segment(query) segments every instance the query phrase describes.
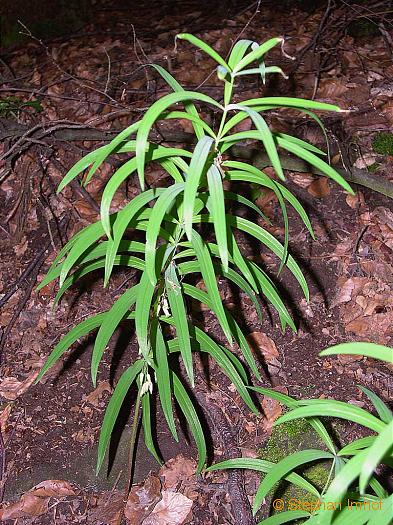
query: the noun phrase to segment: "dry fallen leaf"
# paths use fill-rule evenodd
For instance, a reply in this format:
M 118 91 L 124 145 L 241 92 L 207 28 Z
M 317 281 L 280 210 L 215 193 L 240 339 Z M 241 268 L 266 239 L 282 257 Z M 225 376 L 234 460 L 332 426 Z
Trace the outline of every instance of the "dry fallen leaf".
M 266 363 L 268 363 L 274 359 L 279 357 L 279 353 L 275 344 L 273 340 L 268 337 L 265 333 L 261 332 L 252 332 L 246 337 L 252 349 L 257 353 L 262 354 Z
M 98 496 L 94 495 L 90 498 L 89 505 L 90 510 L 88 511 L 87 522 L 90 525 L 95 525 L 98 523 L 104 523 L 107 525 L 117 525 L 122 514 L 124 506 L 124 491 L 113 490 L 99 493 Z
M 330 188 L 328 179 L 324 177 L 322 177 L 315 180 L 308 186 L 307 190 L 313 197 L 318 198 L 322 198 L 329 195 L 330 193 Z
M 282 407 L 278 401 L 270 397 L 264 396 L 261 402 L 264 414 L 266 416 L 266 420 L 264 420 L 264 424 L 265 430 L 270 430 L 273 424 L 282 414 Z
M 307 188 L 311 183 L 315 181 L 315 176 L 309 173 L 295 172 L 291 172 L 289 176 L 293 182 L 302 188 Z
M 0 413 L 0 431 L 3 435 L 6 431 L 7 425 L 10 414 L 14 404 L 12 403 L 8 403 L 5 407 Z
M 0 510 L 0 521 L 2 522 L 8 520 L 26 517 L 36 517 L 46 513 L 49 502 L 49 498 L 41 498 L 33 495 L 29 493 L 22 495 L 19 501 L 3 506 Z
M 7 520 L 28 517 L 36 517 L 46 513 L 48 509 L 49 501 L 51 497 L 60 498 L 70 496 L 74 496 L 76 493 L 72 486 L 68 481 L 58 480 L 46 480 L 35 486 L 29 491 L 21 496 L 18 501 L 10 504 L 5 504 L 0 510 L 0 520 Z
M 25 381 L 20 381 L 16 378 L 11 376 L 3 379 L 0 385 L 0 396 L 8 400 L 15 400 L 25 392 L 33 383 L 39 374 L 39 370 L 33 370 L 29 375 Z
M 124 514 L 127 519 L 133 525 L 140 525 L 143 521 L 149 515 L 153 508 L 160 499 L 161 497 L 161 483 L 159 477 L 150 474 L 143 484 L 139 484 L 132 487 L 128 498 Z
M 354 194 L 356 195 L 347 194 L 346 197 L 346 201 L 347 205 L 353 209 L 354 209 L 358 207 L 363 206 L 365 205 L 365 201 L 363 193 L 359 191 Z
M 191 459 L 184 457 L 181 453 L 174 458 L 170 459 L 160 470 L 159 475 L 164 478 L 164 488 L 168 489 L 176 487 L 179 483 L 179 482 L 183 482 L 191 477 L 195 474 L 197 466 L 195 461 Z
M 157 504 L 150 515 L 144 520 L 142 525 L 182 525 L 186 520 L 191 511 L 193 501 L 182 494 L 168 491 L 163 491 L 161 500 Z
M 110 382 L 104 381 L 106 382 L 100 382 L 96 389 L 92 391 L 89 395 L 87 395 L 84 401 L 89 403 L 96 407 L 97 407 L 102 396 L 104 392 L 108 392 L 111 393 L 112 389 L 109 383 Z

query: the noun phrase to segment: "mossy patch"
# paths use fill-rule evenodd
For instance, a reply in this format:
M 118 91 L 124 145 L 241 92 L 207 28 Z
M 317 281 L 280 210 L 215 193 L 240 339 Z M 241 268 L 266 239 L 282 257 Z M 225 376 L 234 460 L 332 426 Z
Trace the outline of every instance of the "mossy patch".
M 376 134 L 373 139 L 372 143 L 372 147 L 374 152 L 382 155 L 393 155 L 393 133 L 387 132 L 382 132 Z
M 375 173 L 378 169 L 380 165 L 379 163 L 375 162 L 372 165 L 368 166 L 367 167 L 367 171 L 371 173 Z
M 301 450 L 310 449 L 327 449 L 322 441 L 305 419 L 300 419 L 287 422 L 274 428 L 270 437 L 265 446 L 259 450 L 259 458 L 277 463 L 287 456 Z M 275 512 L 270 507 L 272 501 L 277 498 L 281 498 L 287 505 L 290 500 L 297 500 L 315 503 L 318 499 L 305 490 L 284 481 L 278 483 L 274 489 L 269 495 L 268 504 L 261 513 L 260 517 L 266 517 Z M 328 481 L 331 462 L 327 461 L 321 461 L 303 466 L 295 471 L 302 476 L 321 492 L 324 488 Z

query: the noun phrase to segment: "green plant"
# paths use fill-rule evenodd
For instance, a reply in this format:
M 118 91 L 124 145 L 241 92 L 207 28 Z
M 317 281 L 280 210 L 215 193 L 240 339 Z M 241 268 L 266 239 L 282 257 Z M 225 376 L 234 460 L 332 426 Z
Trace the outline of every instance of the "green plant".
M 217 282 L 217 276 L 223 276 L 239 287 L 251 300 L 260 316 L 261 310 L 257 297 L 260 292 L 277 310 L 283 331 L 288 324 L 295 331 L 295 325 L 272 280 L 256 263 L 243 257 L 234 234 L 235 229 L 245 232 L 271 250 L 280 260 L 279 272 L 285 267 L 291 271 L 308 299 L 309 291 L 300 267 L 288 252 L 288 219 L 286 203 L 290 204 L 298 213 L 312 236 L 313 231 L 305 210 L 297 199 L 285 186 L 249 164 L 230 159 L 230 148 L 245 139 L 257 140 L 266 151 L 279 179 L 285 180 L 277 148 L 288 151 L 315 166 L 351 193 L 351 188 L 321 157 L 324 153 L 312 145 L 289 135 L 271 132 L 263 116 L 269 110 L 279 108 L 297 109 L 322 124 L 312 110 L 341 111 L 337 106 L 302 99 L 282 97 L 255 98 L 236 103 L 232 102 L 233 89 L 240 76 L 247 74 L 265 75 L 282 72 L 278 67 L 265 65 L 263 57 L 271 49 L 284 41 L 276 37 L 261 45 L 248 40 L 240 40 L 234 45 L 227 62 L 205 43 L 190 34 L 180 34 L 177 38 L 188 41 L 205 52 L 218 63 L 217 74 L 223 82 L 223 104 L 202 93 L 184 90 L 172 76 L 160 66 L 152 65 L 174 92 L 161 97 L 146 112 L 141 120 L 132 124 L 108 144 L 90 153 L 76 163 L 60 184 L 59 191 L 90 167 L 83 180 L 86 185 L 109 154 L 133 154 L 110 178 L 102 195 L 100 220 L 77 233 L 59 253 L 40 287 L 60 277 L 60 288 L 55 300 L 56 304 L 69 287 L 89 272 L 104 268 L 104 285 L 108 284 L 115 266 L 140 270 L 139 283 L 124 292 L 109 310 L 83 321 L 69 332 L 54 349 L 40 373 L 38 381 L 77 339 L 93 330 L 98 329 L 92 354 L 91 371 L 93 386 L 107 344 L 122 319 L 134 322 L 140 355 L 120 377 L 106 411 L 99 440 L 97 470 L 100 469 L 120 408 L 129 389 L 135 383 L 137 390 L 130 457 L 131 462 L 140 406 L 147 449 L 159 460 L 152 436 L 150 402 L 152 391 L 156 389 L 169 428 L 176 440 L 177 435 L 172 406 L 172 396 L 184 414 L 196 442 L 199 454 L 198 471 L 202 470 L 206 460 L 206 447 L 202 427 L 188 390 L 194 385 L 193 352 L 207 352 L 233 383 L 250 410 L 258 412 L 249 393 L 246 369 L 237 356 L 193 324 L 188 312 L 188 299 L 206 304 L 216 316 L 229 345 L 237 344 L 247 365 L 258 379 L 259 373 L 246 339 L 235 319 L 223 306 Z M 227 203 L 245 206 L 260 216 L 260 210 L 244 196 L 224 189 L 224 181 L 234 184 L 239 181 L 268 188 L 276 194 L 282 213 L 285 231 L 283 244 L 257 223 L 225 211 Z M 148 140 L 152 127 L 158 120 L 187 119 L 193 124 L 196 142 L 193 151 L 154 144 Z M 110 213 L 112 199 L 121 184 L 134 172 L 139 176 L 141 193 L 118 212 Z M 158 163 L 174 180 L 169 187 L 145 189 L 145 166 L 151 162 Z M 200 116 L 195 102 L 211 105 L 221 115 L 217 129 L 212 129 Z M 170 356 L 180 355 L 188 383 L 171 366 Z M 253 130 L 234 133 L 234 127 L 245 119 L 252 120 Z M 127 240 L 126 230 L 142 231 L 145 241 Z M 206 291 L 192 285 L 192 277 L 201 274 Z M 200 225 L 210 226 L 210 240 L 201 236 Z
M 307 517 L 307 525 L 343 525 L 353 523 L 357 525 L 388 525 L 392 523 L 393 513 L 393 494 L 389 494 L 373 474 L 380 464 L 393 468 L 393 414 L 387 405 L 372 391 L 364 387 L 360 387 L 374 405 L 378 417 L 361 408 L 344 402 L 327 399 L 315 399 L 297 400 L 273 390 L 253 387 L 255 391 L 273 398 L 291 409 L 276 421 L 275 425 L 306 418 L 326 446 L 327 450 L 312 449 L 299 451 L 287 456 L 277 463 L 257 459 L 239 458 L 222 462 L 212 466 L 207 470 L 217 470 L 229 468 L 249 468 L 266 473 L 255 496 L 254 513 L 257 511 L 266 495 L 273 489 L 276 483 L 284 479 L 308 492 L 310 496 L 292 504 L 288 510 L 274 514 L 262 521 L 263 525 L 276 525 Z M 338 418 L 362 425 L 376 434 L 355 440 L 338 450 L 322 422 L 318 416 Z M 350 354 L 358 354 L 393 363 L 393 349 L 369 343 L 344 343 L 325 350 L 319 355 Z M 328 481 L 322 492 L 294 471 L 318 460 L 332 460 Z M 314 502 L 310 509 L 311 498 L 318 498 Z
M 26 110 L 26 108 L 31 108 L 37 112 L 41 112 L 42 108 L 41 104 L 39 100 L 24 101 L 17 97 L 11 96 L 5 97 L 0 97 L 0 116 L 5 117 L 9 117 L 11 114 L 14 118 L 18 118 L 20 112 Z
M 393 133 L 387 132 L 382 132 L 376 134 L 373 139 L 372 145 L 374 152 L 383 155 L 393 155 Z

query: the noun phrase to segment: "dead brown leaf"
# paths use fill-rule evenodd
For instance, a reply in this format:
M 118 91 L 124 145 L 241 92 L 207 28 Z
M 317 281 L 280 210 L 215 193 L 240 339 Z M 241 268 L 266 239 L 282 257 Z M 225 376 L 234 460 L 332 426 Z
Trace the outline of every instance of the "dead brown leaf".
M 0 510 L 0 520 L 7 520 L 28 517 L 36 517 L 46 513 L 48 509 L 49 501 L 51 497 L 61 498 L 69 496 L 74 496 L 76 493 L 72 486 L 68 481 L 58 480 L 46 480 L 35 486 L 29 491 L 21 496 L 18 501 L 10 504 L 5 504 Z
M 39 373 L 39 369 L 32 371 L 29 375 L 24 381 L 20 381 L 15 377 L 11 376 L 3 379 L 0 385 L 0 396 L 8 400 L 15 400 L 25 392 L 33 384 Z
M 107 525 L 117 525 L 119 521 L 120 515 L 123 511 L 124 503 L 124 491 L 114 491 L 99 493 L 98 497 L 94 495 L 90 499 L 89 503 L 92 508 L 88 513 L 87 522 L 88 524 L 95 525 L 98 523 L 104 523 Z
M 135 485 L 131 488 L 124 513 L 127 520 L 133 525 L 140 525 L 143 521 L 151 512 L 153 508 L 161 498 L 161 484 L 160 479 L 156 476 L 151 474 L 142 484 Z
M 318 198 L 322 198 L 328 196 L 330 193 L 330 188 L 328 179 L 326 177 L 322 177 L 315 180 L 308 186 L 307 190 L 313 197 Z
M 273 340 L 266 335 L 265 333 L 261 332 L 252 332 L 246 337 L 252 349 L 257 353 L 262 354 L 266 363 L 268 363 L 274 359 L 279 357 L 279 353 L 275 344 Z
M 161 501 L 159 501 L 149 516 L 144 520 L 142 525 L 180 525 L 184 524 L 190 514 L 193 503 L 191 500 L 182 494 L 169 491 L 163 491 Z
M 110 382 L 104 381 L 106 382 L 100 382 L 96 389 L 92 391 L 89 395 L 87 395 L 84 401 L 89 403 L 96 407 L 99 405 L 99 402 L 104 392 L 108 392 L 111 393 L 112 389 L 109 383 Z
M 29 492 L 34 494 L 34 495 L 42 498 L 51 497 L 56 497 L 58 498 L 75 495 L 76 493 L 70 482 L 62 480 L 45 480 L 32 488 Z
M 266 415 L 266 420 L 264 420 L 264 425 L 266 431 L 270 430 L 273 424 L 282 414 L 282 408 L 279 402 L 274 399 L 264 396 L 261 403 L 265 417 Z
M 181 453 L 174 458 L 171 459 L 160 468 L 159 476 L 164 478 L 164 484 L 163 482 L 164 489 L 168 489 L 177 487 L 180 482 L 184 482 L 190 478 L 195 474 L 197 465 L 195 461 L 191 459 L 184 457 Z
M 311 183 L 315 181 L 315 176 L 311 174 L 307 173 L 297 172 L 291 172 L 290 175 L 291 180 L 296 184 L 302 188 L 307 188 Z
M 36 517 L 46 513 L 48 509 L 49 502 L 49 498 L 40 498 L 28 492 L 21 497 L 19 501 L 3 506 L 0 510 L 0 520 L 2 521 L 27 517 Z

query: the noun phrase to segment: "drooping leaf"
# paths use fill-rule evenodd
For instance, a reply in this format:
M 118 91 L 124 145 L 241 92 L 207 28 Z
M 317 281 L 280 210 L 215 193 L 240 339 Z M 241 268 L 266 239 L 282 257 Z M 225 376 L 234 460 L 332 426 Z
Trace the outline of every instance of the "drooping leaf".
M 193 404 L 186 390 L 177 375 L 172 371 L 172 377 L 174 394 L 180 408 L 184 415 L 188 425 L 196 443 L 198 451 L 198 462 L 197 473 L 200 473 L 206 461 L 207 452 L 205 439 L 202 427 L 200 421 Z
M 200 180 L 203 172 L 214 140 L 210 137 L 205 136 L 197 142 L 190 164 L 188 172 L 184 191 L 183 214 L 184 229 L 189 240 L 191 240 L 192 223 L 192 219 L 194 211 L 194 206 Z
M 144 360 L 137 360 L 123 373 L 118 382 L 106 409 L 101 429 L 98 447 L 98 456 L 97 460 L 96 473 L 100 471 L 111 436 L 115 423 L 125 398 L 132 384 L 144 366 Z
M 194 386 L 194 377 L 189 329 L 185 304 L 183 298 L 183 291 L 181 283 L 179 281 L 174 263 L 170 263 L 165 273 L 165 285 L 171 311 L 175 324 L 177 336 L 179 340 L 182 357 L 186 372 L 192 387 Z

